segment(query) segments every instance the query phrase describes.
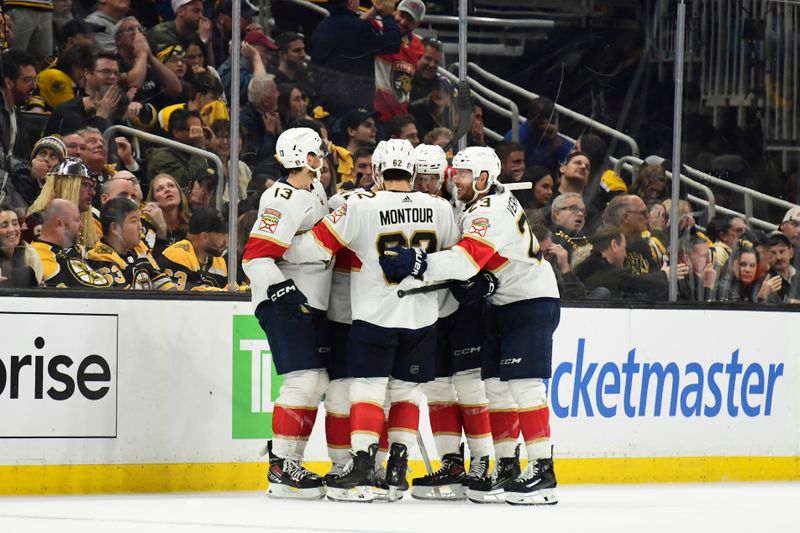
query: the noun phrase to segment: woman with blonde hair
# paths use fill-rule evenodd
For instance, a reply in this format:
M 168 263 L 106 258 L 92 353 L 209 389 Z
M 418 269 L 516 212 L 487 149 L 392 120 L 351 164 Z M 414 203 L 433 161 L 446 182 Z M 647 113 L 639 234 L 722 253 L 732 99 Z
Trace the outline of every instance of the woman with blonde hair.
M 78 207 L 82 220 L 82 228 L 78 243 L 87 250 L 92 248 L 99 239 L 93 219 L 92 210 L 92 203 L 96 190 L 96 183 L 87 166 L 78 158 L 68 157 L 51 169 L 46 175 L 44 185 L 39 195 L 28 210 L 27 227 L 35 233 L 35 226 L 42 224 L 38 214 L 42 212 L 51 200 L 62 199 L 75 203 Z
M 153 256 L 156 257 L 168 247 L 186 237 L 191 213 L 188 199 L 175 178 L 168 174 L 162 173 L 154 177 L 149 188 L 147 202 L 155 202 L 161 208 L 167 227 L 167 234 L 165 239 L 157 238 L 153 251 Z

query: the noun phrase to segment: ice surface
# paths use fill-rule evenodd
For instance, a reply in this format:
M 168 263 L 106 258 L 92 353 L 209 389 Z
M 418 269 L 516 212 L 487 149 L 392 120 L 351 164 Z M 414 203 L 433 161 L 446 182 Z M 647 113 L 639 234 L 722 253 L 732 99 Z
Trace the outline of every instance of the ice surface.
M 144 532 L 207 533 L 260 531 L 269 532 L 363 532 L 384 533 L 415 532 L 560 533 L 566 531 L 668 533 L 761 531 L 778 532 L 800 531 L 800 483 L 730 483 L 725 484 L 635 485 L 567 485 L 558 488 L 560 504 L 549 507 L 514 507 L 507 505 L 478 505 L 465 502 L 419 502 L 407 496 L 402 502 L 364 504 L 323 501 L 303 502 L 269 499 L 262 493 L 245 492 L 227 493 L 35 497 L 0 497 L 0 533 L 52 532 L 69 533 L 109 532 L 114 533 Z

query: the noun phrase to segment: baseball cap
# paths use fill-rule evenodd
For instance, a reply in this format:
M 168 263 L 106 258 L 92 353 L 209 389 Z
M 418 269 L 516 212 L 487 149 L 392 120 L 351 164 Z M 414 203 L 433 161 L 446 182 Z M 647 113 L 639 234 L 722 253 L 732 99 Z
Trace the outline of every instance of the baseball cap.
M 266 34 L 259 30 L 250 30 L 245 36 L 244 41 L 249 44 L 255 46 L 263 46 L 270 50 L 278 50 L 278 47 Z
M 784 217 L 782 222 L 796 221 L 800 222 L 800 206 L 796 206 L 789 209 L 786 213 Z
M 426 8 L 424 3 L 420 0 L 403 0 L 397 5 L 397 10 L 405 12 L 409 14 L 413 18 L 415 22 L 420 23 L 425 14 Z
M 181 59 L 185 58 L 185 52 L 183 48 L 180 44 L 176 44 L 171 46 L 168 46 L 159 52 L 156 56 L 158 60 L 164 63 L 171 59 Z
M 204 232 L 219 233 L 227 233 L 227 226 L 221 213 L 214 208 L 206 207 L 201 207 L 196 209 L 192 214 L 189 221 L 189 233 L 197 235 Z
M 784 244 L 791 249 L 793 246 L 790 239 L 783 233 L 779 231 L 773 231 L 769 236 L 769 238 L 765 245 L 772 246 L 779 244 Z
M 62 26 L 60 31 L 61 39 L 65 41 L 68 37 L 74 37 L 79 34 L 88 35 L 92 35 L 96 33 L 105 31 L 105 26 L 90 23 L 83 19 L 79 18 L 74 18 L 69 20 Z
M 218 5 L 216 11 L 217 14 L 221 14 L 232 15 L 232 10 L 233 2 L 230 0 L 221 0 Z M 241 2 L 241 16 L 251 18 L 255 16 L 258 12 L 247 2 Z
M 33 158 L 41 149 L 48 148 L 58 155 L 59 161 L 63 161 L 67 156 L 67 149 L 61 138 L 54 136 L 46 136 L 38 140 L 34 145 L 31 156 Z
M 177 13 L 177 10 L 181 7 L 195 0 L 171 0 L 171 5 L 173 12 Z
M 361 108 L 348 111 L 344 114 L 341 121 L 342 128 L 345 132 L 348 128 L 355 129 L 361 124 L 370 118 L 378 120 L 379 113 Z

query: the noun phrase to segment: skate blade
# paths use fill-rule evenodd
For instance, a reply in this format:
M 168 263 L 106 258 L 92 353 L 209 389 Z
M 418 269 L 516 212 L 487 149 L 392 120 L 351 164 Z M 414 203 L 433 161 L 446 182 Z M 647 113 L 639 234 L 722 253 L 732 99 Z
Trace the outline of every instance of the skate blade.
M 349 489 L 328 487 L 326 492 L 327 498 L 334 501 L 371 503 L 376 499 L 370 486 L 357 486 Z
M 387 496 L 385 501 L 387 501 L 390 503 L 400 500 L 404 497 L 405 491 L 401 490 L 396 487 L 390 486 L 387 492 Z
M 466 498 L 464 491 L 463 485 L 459 484 L 445 485 L 436 487 L 420 486 L 422 487 L 412 486 L 411 491 L 412 498 L 420 500 L 460 501 Z
M 557 497 L 553 489 L 543 489 L 530 493 L 522 493 L 506 492 L 505 499 L 506 503 L 513 505 L 554 505 L 558 503 Z
M 301 489 L 275 483 L 270 483 L 267 490 L 267 497 L 278 499 L 318 500 L 324 498 L 325 494 L 325 490 L 324 487 Z
M 468 489 L 466 492 L 466 496 L 471 502 L 479 504 L 497 504 L 506 502 L 506 494 L 503 489 L 497 489 L 490 491 L 477 491 Z

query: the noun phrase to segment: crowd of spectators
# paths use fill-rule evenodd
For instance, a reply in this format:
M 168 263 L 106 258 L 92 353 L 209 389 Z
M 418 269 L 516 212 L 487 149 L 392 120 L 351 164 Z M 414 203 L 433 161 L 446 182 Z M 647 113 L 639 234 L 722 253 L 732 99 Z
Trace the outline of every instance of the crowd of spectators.
M 615 173 L 603 138 L 587 131 L 574 143 L 560 133 L 555 103 L 544 96 L 531 102 L 516 143 L 509 132 L 499 143 L 490 143 L 484 133 L 482 107 L 474 103 L 470 117 L 460 117 L 454 108 L 455 86 L 437 70 L 446 63 L 442 42 L 415 34 L 426 10 L 422 0 L 373 0 L 367 9 L 356 0 L 327 0 L 330 13 L 308 37 L 294 31 L 268 35 L 248 2 L 241 5 L 242 42 L 231 44 L 233 3 L 229 0 L 85 1 L 27 0 L 5 2 L 2 105 L 0 109 L 0 287 L 53 286 L 110 287 L 167 290 L 224 290 L 228 268 L 236 268 L 241 286 L 247 288 L 237 258 L 226 258 L 228 202 L 238 205 L 239 256 L 247 233 L 256 220 L 259 195 L 282 175 L 274 156 L 277 136 L 289 126 L 313 127 L 330 147 L 320 177 L 329 196 L 344 189 L 373 186 L 371 156 L 378 140 L 396 138 L 443 147 L 451 158 L 454 132 L 462 119 L 470 122 L 466 135 L 469 145 L 492 145 L 501 159 L 501 183 L 529 182 L 532 187 L 513 191 L 525 209 L 544 256 L 556 269 L 564 298 L 666 299 L 669 249 L 669 181 L 662 165 L 643 165 L 631 184 Z M 680 202 L 678 273 L 681 300 L 794 304 L 798 300 L 795 252 L 800 240 L 800 208 L 787 211 L 778 231 L 767 235 L 748 226 L 745 218 L 721 216 L 699 227 L 687 202 Z M 216 154 L 223 163 L 224 177 L 206 158 L 170 147 L 103 133 L 120 124 Z M 240 93 L 239 161 L 231 162 L 231 125 L 229 103 L 233 90 Z M 234 162 L 238 172 L 238 197 L 231 198 L 226 185 L 217 204 L 219 183 L 227 183 Z M 240 85 L 233 88 L 230 51 L 234 45 L 241 51 Z

